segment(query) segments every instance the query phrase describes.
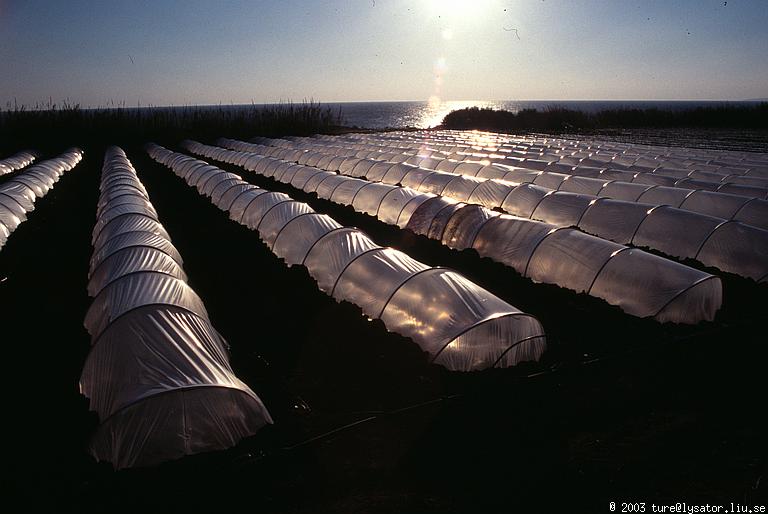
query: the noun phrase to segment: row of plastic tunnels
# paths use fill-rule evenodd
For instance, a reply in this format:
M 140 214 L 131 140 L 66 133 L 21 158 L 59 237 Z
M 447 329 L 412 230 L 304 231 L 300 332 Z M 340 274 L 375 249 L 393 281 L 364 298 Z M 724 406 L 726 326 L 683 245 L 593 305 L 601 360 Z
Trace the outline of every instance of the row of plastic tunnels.
M 765 283 L 768 278 L 768 218 L 764 189 L 768 191 L 768 161 L 760 154 L 640 146 L 606 142 L 510 137 L 474 132 L 431 131 L 237 141 L 220 138 L 216 147 L 188 140 L 181 145 L 191 153 L 224 162 L 437 241 L 455 250 L 472 249 L 535 282 L 552 284 L 600 298 L 633 316 L 690 324 L 713 320 L 722 303 L 721 272 Z M 93 300 L 83 321 L 92 343 L 80 380 L 80 390 L 100 420 L 89 447 L 93 456 L 120 468 L 152 465 L 186 455 L 231 447 L 273 421 L 261 400 L 231 369 L 228 344 L 212 325 L 202 299 L 189 287 L 181 259 L 126 154 L 116 146 L 107 151 L 102 170 L 87 288 Z M 453 270 L 427 265 L 394 248 L 382 247 L 363 231 L 343 224 L 284 193 L 271 191 L 202 160 L 149 143 L 147 152 L 235 222 L 252 229 L 269 250 L 289 266 L 304 266 L 320 290 L 337 300 L 353 303 L 369 318 L 381 320 L 388 330 L 412 339 L 433 363 L 455 371 L 475 371 L 539 360 L 546 349 L 546 335 L 539 321 Z M 53 159 L 36 162 L 33 152 L 21 152 L 0 162 L 0 205 L 0 247 L 65 171 L 75 167 L 83 154 L 74 148 Z

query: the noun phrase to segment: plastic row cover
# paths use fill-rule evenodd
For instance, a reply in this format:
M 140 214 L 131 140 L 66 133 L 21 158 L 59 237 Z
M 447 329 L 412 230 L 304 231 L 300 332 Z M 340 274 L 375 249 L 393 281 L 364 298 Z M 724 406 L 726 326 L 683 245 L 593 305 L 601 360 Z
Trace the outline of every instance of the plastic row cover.
M 757 168 L 743 167 L 737 164 L 724 166 L 714 166 L 694 161 L 670 160 L 663 156 L 653 155 L 653 158 L 621 155 L 608 156 L 589 153 L 587 158 L 549 154 L 545 153 L 541 158 L 534 160 L 524 159 L 522 163 L 512 163 L 521 167 L 552 171 L 557 171 L 580 176 L 599 176 L 632 182 L 663 185 L 722 192 L 747 197 L 765 198 L 768 191 L 768 167 L 765 162 Z M 555 160 L 547 165 L 547 160 Z
M 302 165 L 292 165 L 276 159 L 193 143 L 189 143 L 190 150 L 219 159 L 238 163 L 253 171 L 346 205 L 437 240 L 450 247 L 458 249 L 474 248 L 479 254 L 508 265 L 534 281 L 554 284 L 601 298 L 635 316 L 680 323 L 693 323 L 713 319 L 722 302 L 722 285 L 717 277 L 648 253 L 604 240 L 575 230 L 497 213 L 477 205 L 469 205 L 407 188 L 369 182 Z M 330 191 L 322 186 L 330 182 Z
M 513 215 L 542 221 L 561 227 L 575 226 L 587 233 L 619 243 L 655 249 L 673 257 L 698 260 L 705 265 L 761 282 L 768 280 L 768 231 L 746 224 L 705 215 L 667 206 L 638 203 L 595 196 L 586 181 L 574 177 L 559 184 L 562 190 L 557 191 L 532 184 L 517 184 L 493 179 L 482 179 L 441 171 L 431 171 L 404 163 L 391 163 L 353 157 L 317 161 L 316 165 L 326 170 L 393 185 L 402 184 L 418 191 L 448 197 L 456 201 L 482 205 L 487 208 L 502 210 Z M 299 163 L 313 162 L 313 152 L 304 152 L 298 158 Z
M 768 167 L 765 159 L 757 162 L 758 168 L 727 166 L 718 167 L 706 165 L 708 169 L 673 169 L 663 158 L 647 159 L 640 165 L 640 161 L 629 163 L 621 158 L 612 162 L 613 155 L 606 158 L 590 152 L 564 149 L 562 145 L 552 149 L 553 153 L 546 155 L 546 148 L 530 147 L 528 152 L 519 150 L 520 146 L 494 145 L 490 147 L 476 146 L 479 139 L 488 145 L 488 140 L 494 138 L 466 131 L 458 139 L 465 138 L 464 144 L 440 139 L 434 134 L 421 134 L 421 140 L 414 141 L 412 135 L 353 135 L 340 136 L 333 139 L 334 144 L 341 140 L 360 148 L 386 150 L 394 148 L 434 160 L 448 158 L 455 161 L 471 161 L 512 165 L 527 173 L 542 171 L 595 177 L 599 176 L 604 180 L 619 180 L 650 185 L 662 185 L 724 192 L 749 198 L 754 197 L 765 198 L 768 191 Z M 747 166 L 755 166 L 754 153 L 749 153 L 741 162 Z M 684 164 L 698 166 L 695 160 Z M 396 141 L 397 136 L 408 141 Z
M 326 159 L 314 157 L 323 153 L 307 151 L 296 154 L 283 148 L 266 147 L 228 140 L 218 140 L 224 144 L 243 148 L 264 148 L 264 153 L 305 164 L 374 182 L 406 186 L 418 191 L 447 197 L 460 202 L 475 204 L 562 227 L 575 226 L 587 233 L 622 244 L 651 248 L 676 258 L 697 260 L 705 265 L 761 282 L 768 280 L 768 231 L 746 224 L 657 204 L 646 204 L 595 196 L 595 189 L 605 189 L 604 183 L 594 184 L 594 180 L 574 177 L 559 184 L 559 191 L 528 183 L 518 184 L 488 177 L 496 167 L 474 164 L 475 176 L 466 176 L 453 172 L 430 170 L 406 163 L 381 162 L 374 159 L 342 156 Z M 707 207 L 707 192 L 697 191 L 688 197 Z M 646 195 L 649 200 L 665 201 L 660 187 L 656 196 Z M 457 163 L 466 171 L 471 171 L 472 163 Z M 756 199 L 767 206 L 768 202 Z M 768 207 L 765 214 L 768 223 Z
M 553 165 L 586 166 L 649 172 L 660 169 L 667 175 L 679 178 L 683 176 L 707 178 L 719 182 L 729 180 L 735 183 L 766 185 L 764 181 L 768 176 L 768 156 L 746 151 L 732 151 L 677 147 L 665 147 L 612 142 L 591 139 L 583 140 L 511 136 L 473 131 L 432 131 L 413 133 L 393 132 L 385 134 L 349 134 L 335 138 L 359 144 L 375 142 L 401 148 L 431 148 L 440 150 L 461 161 L 469 156 L 500 157 L 516 161 L 525 160 L 532 166 Z
M 29 165 L 35 160 L 36 156 L 33 152 L 27 151 L 21 151 L 9 157 L 0 160 L 0 176 L 4 175 L 23 168 Z
M 747 155 L 761 157 L 748 152 L 712 150 L 677 147 L 663 147 L 588 139 L 562 139 L 549 136 L 499 134 L 491 132 L 452 130 L 422 130 L 420 131 L 391 131 L 384 133 L 348 133 L 341 137 L 354 141 L 368 141 L 372 139 L 388 140 L 412 147 L 419 145 L 427 145 L 431 147 L 460 147 L 473 149 L 492 149 L 496 151 L 523 151 L 540 154 L 559 150 L 567 155 L 587 152 L 591 154 L 603 152 L 625 154 L 636 154 L 643 148 L 649 151 L 656 149 L 655 154 L 666 156 L 673 152 L 726 155 L 733 157 Z M 328 136 L 321 135 L 313 137 L 335 139 L 339 136 Z M 299 139 L 292 136 L 292 140 Z
M 206 163 L 155 145 L 150 145 L 147 150 L 151 157 L 168 166 L 179 176 L 207 196 L 234 220 L 256 231 L 272 251 L 289 265 L 303 265 L 317 282 L 319 288 L 339 301 L 345 300 L 359 306 L 364 313 L 372 318 L 381 319 L 389 330 L 411 338 L 428 354 L 433 362 L 458 371 L 472 371 L 495 367 L 509 367 L 523 361 L 538 360 L 546 348 L 546 337 L 537 319 L 520 311 L 457 273 L 446 269 L 429 267 L 394 249 L 379 247 L 362 231 L 341 226 L 328 216 L 316 213 L 306 204 L 294 201 L 286 195 L 260 189 Z M 285 173 L 294 174 L 286 165 Z
M 620 182 L 634 184 L 623 188 L 632 191 L 630 198 L 618 197 L 622 199 L 651 203 L 658 202 L 641 196 L 645 193 L 651 196 L 662 195 L 664 203 L 698 212 L 728 219 L 732 218 L 750 223 L 754 220 L 764 223 L 768 203 L 761 199 L 766 191 L 751 191 L 748 184 L 729 186 L 718 184 L 716 188 L 695 178 L 687 178 L 683 181 L 665 178 L 645 173 L 591 166 L 573 166 L 528 159 L 518 160 L 508 157 L 497 159 L 491 154 L 467 154 L 473 161 L 484 161 L 486 168 L 479 172 L 481 167 L 478 162 L 462 163 L 454 159 L 461 156 L 451 154 L 447 160 L 444 156 L 425 155 L 424 150 L 411 150 L 412 158 L 406 161 L 424 167 L 449 171 L 459 165 L 458 173 L 483 176 L 490 178 L 501 178 L 517 182 L 532 182 L 555 189 L 571 175 L 584 177 L 593 193 L 603 196 L 602 188 L 613 182 L 618 187 Z M 499 167 L 495 170 L 488 169 L 490 162 L 513 164 L 512 168 Z M 751 201 L 754 196 L 760 197 Z
M 526 154 L 517 156 L 506 154 L 500 149 L 473 148 L 469 150 L 457 146 L 451 151 L 441 151 L 442 157 L 460 161 L 483 161 L 509 165 L 530 171 L 548 171 L 583 176 L 594 176 L 598 174 L 603 178 L 609 178 L 632 182 L 725 192 L 750 198 L 766 198 L 768 194 L 768 177 L 760 176 L 743 176 L 748 170 L 728 167 L 724 174 L 708 169 L 673 168 L 660 166 L 664 162 L 653 159 L 626 161 L 620 159 L 606 162 L 590 159 L 577 160 L 559 153 L 536 153 L 532 155 Z M 363 141 L 369 144 L 378 145 L 380 149 L 397 148 L 409 153 L 417 152 L 424 155 L 423 142 L 407 145 L 404 149 L 400 143 L 374 135 L 366 137 Z
M 756 195 L 742 186 L 734 186 L 731 191 L 725 187 L 714 188 L 690 179 L 686 182 L 672 181 L 642 173 L 593 167 L 573 167 L 557 168 L 549 165 L 526 169 L 516 165 L 511 168 L 500 166 L 481 166 L 477 163 L 461 163 L 457 161 L 416 156 L 406 161 L 424 167 L 460 173 L 489 178 L 498 178 L 521 183 L 532 183 L 554 189 L 564 188 L 578 192 L 590 192 L 596 195 L 636 202 L 656 204 L 660 203 L 718 217 L 740 221 L 763 228 L 768 228 L 768 201 L 753 196 L 763 197 L 763 192 L 758 191 Z M 579 185 L 565 183 L 569 180 L 575 180 Z
M 533 184 L 547 189 L 586 194 L 636 203 L 655 205 L 666 205 L 727 220 L 739 221 L 759 228 L 768 229 L 768 200 L 706 190 L 667 186 L 634 174 L 627 177 L 618 172 L 592 168 L 596 172 L 591 176 L 577 176 L 564 173 L 504 166 L 487 162 L 459 161 L 416 149 L 403 153 L 389 153 L 378 150 L 359 150 L 352 146 L 339 146 L 336 139 L 331 143 L 323 140 L 298 144 L 287 141 L 260 139 L 266 143 L 272 142 L 280 146 L 267 146 L 226 139 L 217 140 L 221 146 L 237 150 L 254 152 L 273 157 L 328 169 L 329 164 L 343 173 L 356 167 L 357 177 L 367 165 L 359 161 L 381 161 L 409 165 L 483 179 L 498 179 L 519 184 Z M 379 167 L 371 170 L 375 173 L 382 171 Z
M 605 180 L 617 180 L 625 182 L 647 185 L 656 185 L 691 190 L 699 190 L 724 193 L 749 199 L 756 198 L 765 200 L 768 196 L 768 180 L 761 178 L 751 178 L 747 180 L 740 177 L 732 178 L 725 177 L 721 180 L 717 177 L 712 178 L 703 176 L 704 172 L 691 172 L 683 170 L 676 176 L 675 171 L 662 168 L 657 170 L 645 171 L 634 169 L 622 169 L 612 168 L 602 169 L 590 166 L 574 166 L 548 163 L 540 165 L 531 161 L 526 160 L 514 164 L 515 167 L 532 171 L 554 172 L 569 175 L 599 178 Z
M 85 325 L 92 337 L 92 346 L 80 379 L 80 392 L 89 398 L 90 408 L 98 413 L 101 422 L 91 442 L 91 452 L 99 460 L 109 461 L 117 468 L 151 465 L 190 454 L 230 447 L 272 421 L 265 407 L 253 391 L 236 377 L 229 364 L 226 343 L 211 325 L 202 301 L 187 284 L 181 258 L 158 219 L 144 188 L 122 150 L 113 146 L 107 151 L 101 181 L 101 190 L 93 236 L 94 251 L 90 263 L 88 291 L 95 298 L 86 315 Z
M 708 150 L 695 148 L 663 147 L 622 143 L 585 141 L 570 141 L 571 145 L 564 149 L 561 154 L 570 155 L 572 159 L 577 159 L 579 164 L 606 164 L 610 166 L 642 170 L 653 169 L 663 169 L 679 171 L 693 170 L 698 173 L 735 177 L 742 177 L 747 180 L 768 177 L 768 159 L 765 154 L 740 151 Z M 563 140 L 547 141 L 541 150 L 544 155 L 552 155 L 551 145 L 561 146 Z
M 43 161 L 25 170 L 21 173 L 0 184 L 0 249 L 2 248 L 10 235 L 27 218 L 26 214 L 34 210 L 34 202 L 46 194 L 59 179 L 64 172 L 73 168 L 82 158 L 82 151 L 78 149 L 71 149 L 53 159 Z
M 540 139 L 523 142 L 519 138 L 513 142 L 497 134 L 472 132 L 431 132 L 372 134 L 348 134 L 341 136 L 317 136 L 312 140 L 353 145 L 358 149 L 381 149 L 385 151 L 395 149 L 410 153 L 417 151 L 421 154 L 441 155 L 456 160 L 484 160 L 539 170 L 570 172 L 574 168 L 597 170 L 606 169 L 618 171 L 663 174 L 675 179 L 686 178 L 708 182 L 766 187 L 768 176 L 768 160 L 765 155 L 748 152 L 720 152 L 707 156 L 700 155 L 702 150 L 675 147 L 674 151 L 683 155 L 670 156 L 672 148 L 643 150 L 641 154 L 625 145 L 621 149 L 612 151 L 609 144 L 590 141 Z M 258 138 L 255 142 L 283 147 L 294 143 L 305 144 L 308 138 L 293 138 L 289 141 Z

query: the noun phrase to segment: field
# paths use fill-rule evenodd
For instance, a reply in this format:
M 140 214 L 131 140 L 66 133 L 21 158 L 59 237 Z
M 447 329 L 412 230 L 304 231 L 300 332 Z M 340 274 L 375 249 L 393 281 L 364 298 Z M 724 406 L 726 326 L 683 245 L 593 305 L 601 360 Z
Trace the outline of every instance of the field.
M 123 139 L 110 134 L 77 143 L 72 134 L 34 139 L 31 134 L 3 143 L 3 156 L 23 147 L 41 148 L 47 159 L 74 143 L 85 149 L 85 159 L 45 196 L 0 252 L 0 289 L 10 389 L 4 413 L 6 446 L 2 478 L 4 501 L 16 511 L 115 512 L 206 512 L 215 510 L 279 512 L 507 512 L 525 504 L 534 512 L 607 512 L 609 502 L 766 503 L 766 413 L 759 405 L 765 391 L 763 369 L 767 353 L 763 334 L 765 287 L 732 275 L 723 276 L 724 305 L 713 322 L 683 327 L 634 318 L 600 300 L 551 285 L 537 284 L 469 249 L 460 252 L 286 185 L 223 163 L 214 163 L 263 188 L 283 192 L 344 224 L 361 228 L 379 244 L 392 246 L 425 263 L 453 268 L 513 305 L 538 317 L 547 331 L 549 348 L 541 363 L 473 373 L 453 373 L 428 363 L 420 347 L 362 315 L 357 306 L 338 302 L 321 292 L 303 267 L 287 268 L 250 230 L 234 222 L 165 167 L 151 160 L 141 145 L 148 140 L 138 131 Z M 82 322 L 90 301 L 86 288 L 100 172 L 107 144 L 122 144 L 183 260 L 190 284 L 204 300 L 214 326 L 231 343 L 234 371 L 265 401 L 276 423 L 228 451 L 189 457 L 153 468 L 114 472 L 108 464 L 93 462 L 84 449 L 97 421 L 76 386 L 90 342 Z M 180 152 L 181 129 L 158 141 Z M 196 137 L 212 145 L 217 135 L 238 136 L 238 131 L 214 134 L 215 129 Z M 278 135 L 282 126 L 262 132 Z

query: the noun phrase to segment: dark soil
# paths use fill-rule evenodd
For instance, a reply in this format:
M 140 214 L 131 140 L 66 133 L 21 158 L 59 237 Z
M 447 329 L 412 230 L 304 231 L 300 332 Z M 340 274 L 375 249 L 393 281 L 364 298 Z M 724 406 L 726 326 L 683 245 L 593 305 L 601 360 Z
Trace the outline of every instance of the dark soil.
M 258 185 L 285 192 L 343 223 L 360 227 L 381 244 L 394 246 L 429 264 L 455 268 L 514 305 L 539 317 L 548 333 L 550 350 L 542 363 L 461 375 L 430 365 L 417 345 L 363 316 L 357 307 L 328 298 L 302 267 L 288 268 L 260 242 L 256 233 L 238 225 L 168 169 L 150 160 L 139 146 L 126 144 L 125 148 L 184 261 L 190 284 L 204 300 L 214 325 L 231 344 L 233 368 L 263 399 L 277 422 L 229 451 L 193 456 L 153 468 L 114 472 L 108 464 L 98 464 L 87 454 L 87 439 L 98 422 L 77 390 L 78 377 L 90 344 L 82 322 L 90 302 L 85 289 L 103 147 L 86 147 L 85 159 L 62 178 L 0 250 L 0 288 L 7 383 L 3 417 L 2 512 L 343 512 L 464 513 L 511 512 L 519 505 L 538 512 L 608 512 L 608 502 L 766 503 L 766 409 L 759 407 L 765 392 L 764 288 L 733 277 L 725 277 L 725 305 L 715 322 L 688 328 L 634 319 L 598 300 L 551 286 L 535 284 L 473 252 L 455 252 L 425 238 L 383 224 L 374 219 L 234 167 L 222 165 Z

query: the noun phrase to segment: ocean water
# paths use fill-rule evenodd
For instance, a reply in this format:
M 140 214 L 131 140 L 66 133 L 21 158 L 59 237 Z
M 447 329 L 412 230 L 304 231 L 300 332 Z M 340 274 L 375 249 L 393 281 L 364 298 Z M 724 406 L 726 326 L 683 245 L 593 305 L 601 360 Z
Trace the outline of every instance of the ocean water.
M 523 109 L 535 109 L 542 110 L 553 107 L 560 107 L 587 112 L 594 112 L 606 109 L 631 108 L 641 109 L 654 108 L 669 110 L 687 109 L 705 106 L 736 105 L 754 103 L 749 101 L 728 102 L 722 101 L 515 101 L 508 100 L 504 101 L 457 101 L 435 102 L 420 101 L 402 102 L 360 102 L 326 103 L 321 104 L 340 111 L 346 125 L 364 128 L 401 128 L 405 127 L 428 128 L 439 125 L 447 114 L 454 110 L 470 107 L 504 109 L 515 113 Z

